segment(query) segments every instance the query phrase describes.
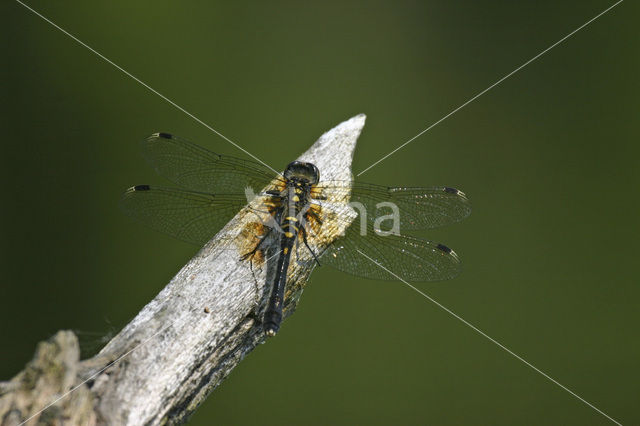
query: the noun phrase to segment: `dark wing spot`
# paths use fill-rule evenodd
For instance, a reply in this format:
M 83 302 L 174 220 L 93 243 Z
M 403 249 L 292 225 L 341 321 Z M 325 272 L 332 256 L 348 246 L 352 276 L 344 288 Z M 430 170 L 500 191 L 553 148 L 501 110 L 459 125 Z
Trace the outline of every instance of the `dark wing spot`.
M 138 186 L 134 186 L 133 189 L 135 191 L 146 191 L 150 190 L 150 186 L 148 185 L 136 185 Z
M 159 137 L 167 139 L 172 139 L 173 137 L 172 135 L 167 133 L 162 133 L 162 132 L 157 134 L 158 136 Z
M 442 244 L 439 244 L 435 247 L 438 249 L 448 254 L 452 252 L 452 250 L 446 246 Z
M 459 192 L 460 191 L 456 189 L 451 187 L 445 187 L 444 190 L 444 192 L 452 194 L 458 194 Z

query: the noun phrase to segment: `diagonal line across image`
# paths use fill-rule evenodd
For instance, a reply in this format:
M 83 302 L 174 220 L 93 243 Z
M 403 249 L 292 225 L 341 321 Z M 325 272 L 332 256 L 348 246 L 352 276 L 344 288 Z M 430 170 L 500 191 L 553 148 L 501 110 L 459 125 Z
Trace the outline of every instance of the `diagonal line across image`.
M 121 67 L 44 16 L 21 1 L 15 1 L 108 63 L 113 66 L 138 83 L 199 123 L 251 157 L 266 166 L 277 174 L 279 173 L 252 154 L 179 105 Z M 523 64 L 468 100 L 464 103 L 380 159 L 359 173 L 358 177 L 413 141 L 493 88 L 573 35 L 624 1 L 620 0 L 615 3 Z M 539 369 L 455 313 L 395 274 L 373 259 L 358 250 L 360 254 L 404 283 L 424 297 L 505 351 L 581 401 L 614 423 L 619 425 L 620 423 Z M 106 367 L 105 369 L 119 361 L 137 348 L 153 338 L 157 332 Z M 75 387 L 42 410 L 47 408 L 76 389 Z
M 572 36 L 576 33 L 602 16 L 624 1 L 620 0 L 615 3 L 568 34 L 521 65 L 509 73 L 504 76 L 488 87 L 469 99 L 465 102 L 438 120 L 422 131 L 382 157 L 357 174 L 358 177 L 363 174 L 401 149 L 457 112 L 501 83 L 543 55 Z
M 378 262 L 359 250 L 356 250 L 363 256 L 378 267 L 384 270 L 393 276 L 413 290 L 446 312 L 450 315 L 493 343 L 550 381 L 569 393 L 576 398 L 602 415 L 615 424 L 622 425 L 620 423 L 592 404 L 538 368 L 475 326 L 434 299 L 411 284 Z
M 277 171 L 257 157 L 221 133 L 205 122 L 200 119 L 172 100 L 162 94 L 117 64 L 70 33 L 56 24 L 52 21 L 21 1 L 17 0 L 15 1 L 24 7 L 63 33 L 123 73 L 141 85 L 167 102 L 171 105 L 211 131 L 260 163 L 272 170 L 274 173 L 279 174 Z

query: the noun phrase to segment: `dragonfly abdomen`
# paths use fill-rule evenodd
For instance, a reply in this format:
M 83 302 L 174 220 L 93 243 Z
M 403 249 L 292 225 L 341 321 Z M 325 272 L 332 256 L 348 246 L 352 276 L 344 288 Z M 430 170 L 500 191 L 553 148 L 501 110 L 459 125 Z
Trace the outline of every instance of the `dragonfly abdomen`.
M 280 242 L 280 251 L 270 299 L 264 319 L 264 329 L 266 334 L 271 337 L 275 335 L 279 330 L 282 319 L 282 312 L 289 265 L 292 249 L 298 233 L 298 226 L 294 217 L 286 216 L 283 221 L 282 226 L 282 234 Z

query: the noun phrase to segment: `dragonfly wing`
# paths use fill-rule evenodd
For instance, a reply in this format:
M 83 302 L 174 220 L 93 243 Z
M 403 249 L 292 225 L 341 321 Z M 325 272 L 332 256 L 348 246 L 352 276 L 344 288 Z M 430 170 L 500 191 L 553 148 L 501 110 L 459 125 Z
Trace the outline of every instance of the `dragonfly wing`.
M 194 191 L 212 193 L 242 193 L 247 188 L 251 188 L 254 193 L 259 192 L 277 176 L 271 169 L 259 163 L 215 153 L 181 138 L 165 133 L 157 133 L 148 137 L 143 143 L 143 155 L 156 171 L 179 186 Z
M 401 230 L 431 229 L 461 221 L 469 215 L 471 211 L 470 203 L 463 192 L 451 187 L 415 188 L 388 187 L 379 185 L 357 182 L 327 182 L 322 185 L 322 193 L 350 193 L 350 201 L 354 207 L 361 215 L 365 214 L 368 222 L 375 223 L 377 217 L 391 215 L 397 207 L 398 218 Z M 388 219 L 382 222 L 382 230 L 392 220 Z
M 321 264 L 327 264 L 341 271 L 369 279 L 390 280 L 404 280 L 410 282 L 436 281 L 451 279 L 460 272 L 461 264 L 455 252 L 444 245 L 421 239 L 399 235 L 390 235 L 386 236 L 375 234 L 373 227 L 369 224 L 364 235 L 360 226 L 356 223 L 348 228 L 344 236 L 338 239 L 327 248 L 320 259 Z
M 141 185 L 131 188 L 123 194 L 120 204 L 125 213 L 135 219 L 156 230 L 193 244 L 202 245 L 211 239 L 247 202 L 245 195 L 216 195 L 205 193 L 158 187 L 151 187 L 147 185 Z

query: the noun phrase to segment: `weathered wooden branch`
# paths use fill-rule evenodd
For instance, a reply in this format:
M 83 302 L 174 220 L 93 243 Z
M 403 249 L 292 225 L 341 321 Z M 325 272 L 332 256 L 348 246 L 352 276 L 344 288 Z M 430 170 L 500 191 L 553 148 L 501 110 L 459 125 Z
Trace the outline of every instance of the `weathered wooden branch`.
M 48 341 L 40 343 L 33 360 L 12 381 L 0 383 L 0 425 L 17 425 L 33 416 L 29 423 L 89 425 L 97 424 L 124 425 L 182 423 L 248 353 L 265 340 L 260 317 L 269 290 L 266 286 L 269 267 L 254 269 L 224 242 L 236 238 L 254 214 L 249 206 L 238 213 L 171 281 L 138 315 L 93 358 L 80 362 L 77 339 L 71 331 L 60 331 Z M 327 132 L 298 159 L 316 164 L 321 171 L 321 180 L 351 180 L 351 163 L 356 141 L 365 123 L 365 115 L 358 115 Z M 291 266 L 288 297 L 285 303 L 285 317 L 292 314 L 312 268 L 294 262 Z M 57 402 L 43 412 L 39 411 L 59 398 Z

